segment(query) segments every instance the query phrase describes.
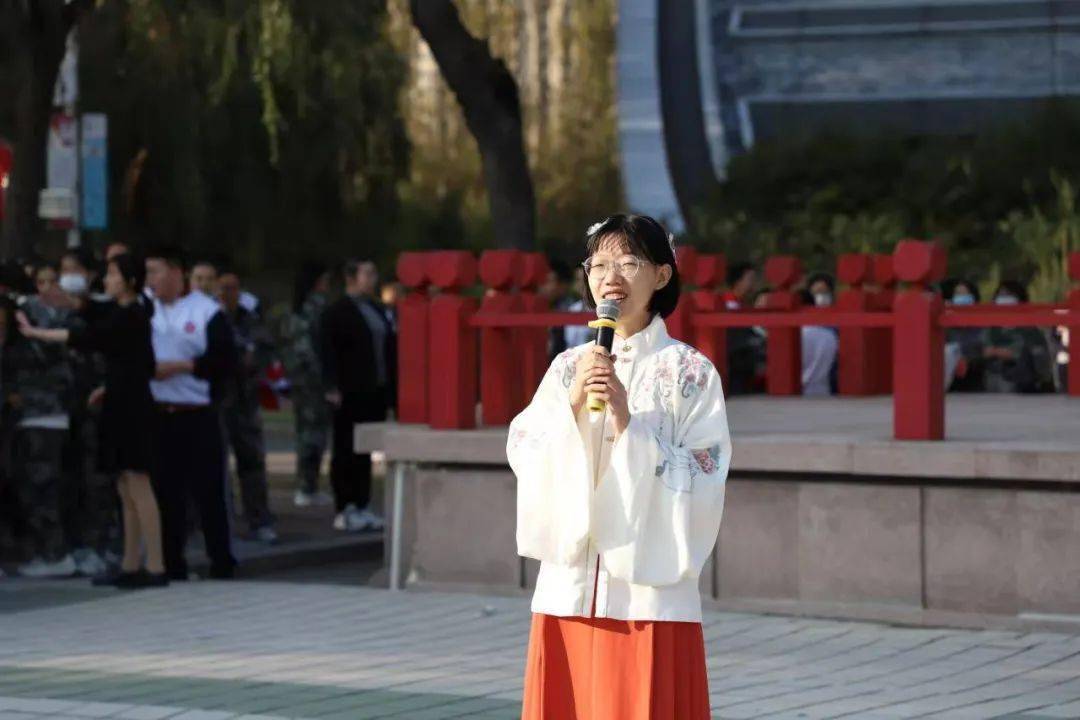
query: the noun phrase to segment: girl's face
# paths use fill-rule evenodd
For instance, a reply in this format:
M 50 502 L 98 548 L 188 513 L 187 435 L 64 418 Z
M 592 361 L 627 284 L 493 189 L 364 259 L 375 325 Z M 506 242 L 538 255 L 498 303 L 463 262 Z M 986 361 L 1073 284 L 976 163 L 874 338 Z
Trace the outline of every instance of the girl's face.
M 35 286 L 38 294 L 43 295 L 49 292 L 55 288 L 57 283 L 57 273 L 52 267 L 44 267 L 39 269 L 35 275 Z
M 129 288 L 128 285 L 119 269 L 115 263 L 109 263 L 103 281 L 105 292 L 111 297 L 115 299 L 122 297 Z
M 586 262 L 589 287 L 596 304 L 606 300 L 616 300 L 620 307 L 620 325 L 629 326 L 647 322 L 649 303 L 654 292 L 667 284 L 671 277 L 672 269 L 670 265 L 657 266 L 646 260 L 631 253 L 629 248 L 621 237 L 610 236 L 601 241 L 596 251 Z

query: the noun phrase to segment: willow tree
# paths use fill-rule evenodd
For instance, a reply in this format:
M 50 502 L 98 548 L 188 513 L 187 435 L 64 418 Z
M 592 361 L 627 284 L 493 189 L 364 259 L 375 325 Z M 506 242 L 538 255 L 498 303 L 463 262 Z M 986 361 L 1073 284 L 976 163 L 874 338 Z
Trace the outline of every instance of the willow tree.
M 110 116 L 110 154 L 118 232 L 140 239 L 171 239 L 205 255 L 226 251 L 247 267 L 287 266 L 302 255 L 378 254 L 382 248 L 378 238 L 390 232 L 396 209 L 396 188 L 406 169 L 407 145 L 396 101 L 405 67 L 385 37 L 385 4 L 379 0 L 225 0 L 131 0 L 109 3 L 88 30 L 87 101 Z

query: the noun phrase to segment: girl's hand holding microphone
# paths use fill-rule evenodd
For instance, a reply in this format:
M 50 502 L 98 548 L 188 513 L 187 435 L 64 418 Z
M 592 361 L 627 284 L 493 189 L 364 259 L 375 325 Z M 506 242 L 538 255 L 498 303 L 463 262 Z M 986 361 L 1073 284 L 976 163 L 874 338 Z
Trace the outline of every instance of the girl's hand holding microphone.
M 574 381 L 570 389 L 570 401 L 575 418 L 591 397 L 603 401 L 614 422 L 616 433 L 621 434 L 628 425 L 630 418 L 626 389 L 615 373 L 614 362 L 617 357 L 608 355 L 604 348 L 596 346 L 591 348 L 582 354 L 577 361 Z

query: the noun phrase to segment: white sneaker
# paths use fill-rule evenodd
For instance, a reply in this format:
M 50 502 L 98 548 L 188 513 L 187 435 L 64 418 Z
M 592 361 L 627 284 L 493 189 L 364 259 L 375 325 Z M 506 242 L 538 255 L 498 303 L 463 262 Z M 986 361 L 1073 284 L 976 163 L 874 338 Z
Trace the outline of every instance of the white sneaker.
M 363 525 L 365 530 L 376 531 L 384 530 L 385 524 L 384 520 L 369 509 L 366 508 L 358 512 L 358 518 Z
M 353 518 L 357 515 L 358 511 L 354 504 L 350 503 L 345 506 L 342 512 L 337 514 L 333 522 L 333 529 L 341 531 L 347 531 L 351 532 L 356 530 L 355 526 L 356 522 Z
M 81 548 L 73 551 L 72 555 L 76 565 L 77 572 L 84 577 L 94 577 L 104 574 L 108 569 L 107 565 L 103 559 L 93 549 L 85 548 Z
M 273 544 L 278 541 L 279 537 L 275 529 L 270 525 L 260 527 L 254 531 L 253 536 L 259 542 L 266 544 Z
M 294 495 L 293 502 L 295 507 L 309 507 L 314 504 L 314 494 L 301 490 L 297 490 Z
M 69 554 L 59 560 L 50 562 L 37 558 L 19 567 L 19 574 L 25 577 L 34 578 L 52 578 L 71 577 L 76 573 L 77 567 L 73 557 Z

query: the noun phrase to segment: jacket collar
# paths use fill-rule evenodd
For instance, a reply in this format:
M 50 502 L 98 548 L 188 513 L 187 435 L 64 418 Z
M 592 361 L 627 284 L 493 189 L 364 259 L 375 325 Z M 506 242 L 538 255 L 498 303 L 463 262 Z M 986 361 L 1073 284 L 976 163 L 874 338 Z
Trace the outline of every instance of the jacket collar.
M 669 338 L 665 322 L 660 315 L 656 314 L 648 325 L 643 329 L 627 338 L 616 335 L 613 351 L 616 355 L 629 353 L 638 354 L 654 350 L 664 345 Z

